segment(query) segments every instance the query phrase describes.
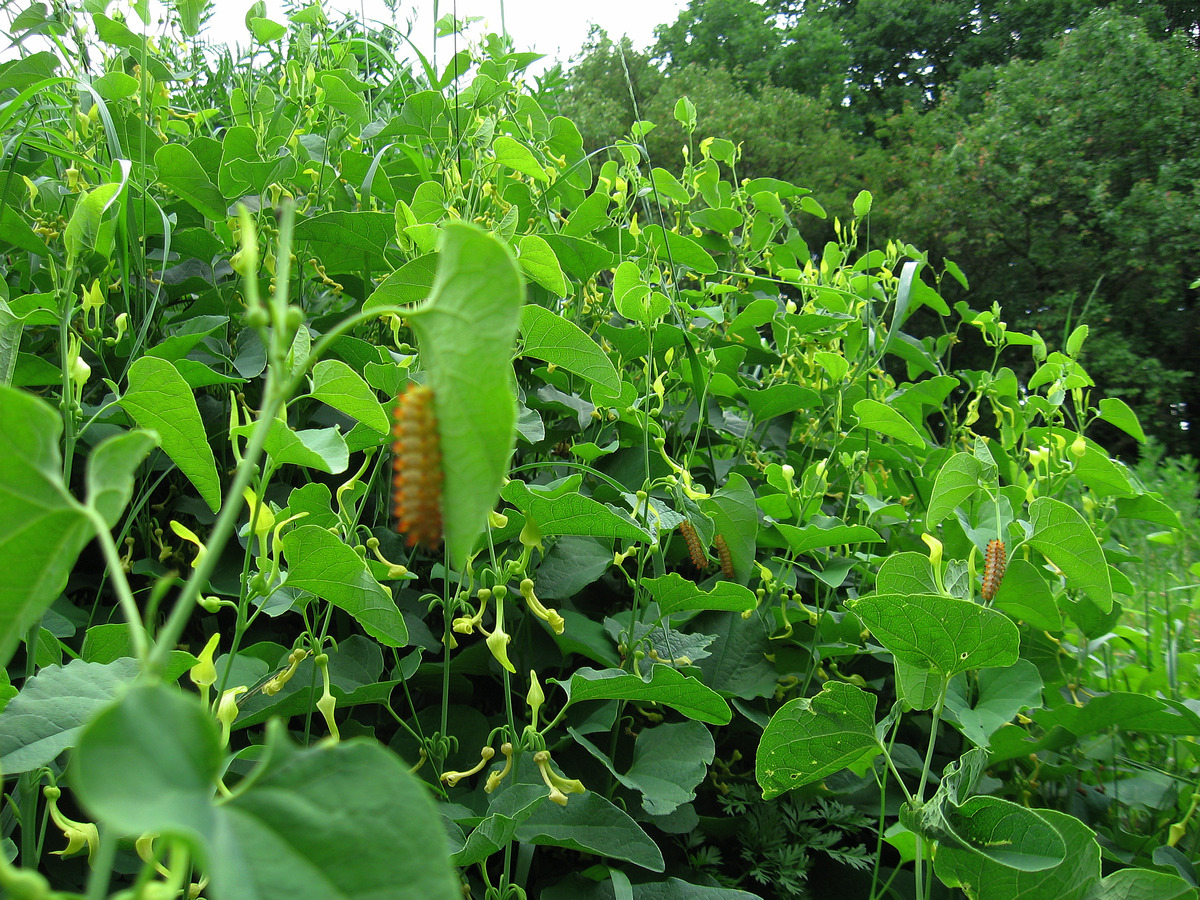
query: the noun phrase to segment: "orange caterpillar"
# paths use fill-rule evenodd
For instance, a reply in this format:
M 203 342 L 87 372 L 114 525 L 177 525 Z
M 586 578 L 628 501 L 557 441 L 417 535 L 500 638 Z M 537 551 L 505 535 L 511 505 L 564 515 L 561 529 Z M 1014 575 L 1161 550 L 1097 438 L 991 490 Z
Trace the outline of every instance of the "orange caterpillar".
M 989 602 L 994 598 L 999 588 L 1006 569 L 1006 552 L 1005 543 L 998 539 L 993 539 L 988 542 L 986 550 L 986 558 L 981 591 L 983 598 Z
M 433 392 L 428 386 L 411 385 L 398 395 L 393 417 L 393 474 L 392 510 L 397 522 L 397 531 L 407 535 L 407 543 L 411 548 L 419 543 L 429 549 L 435 549 L 442 541 L 442 498 L 443 468 L 437 424 L 433 409 Z
M 714 544 L 720 564 L 722 572 L 726 578 L 734 578 L 734 569 L 731 554 L 723 535 L 717 534 L 714 539 Z
M 689 521 L 683 520 L 679 525 L 679 529 L 687 545 L 693 566 L 699 570 L 703 570 L 707 564 L 707 560 L 694 527 Z

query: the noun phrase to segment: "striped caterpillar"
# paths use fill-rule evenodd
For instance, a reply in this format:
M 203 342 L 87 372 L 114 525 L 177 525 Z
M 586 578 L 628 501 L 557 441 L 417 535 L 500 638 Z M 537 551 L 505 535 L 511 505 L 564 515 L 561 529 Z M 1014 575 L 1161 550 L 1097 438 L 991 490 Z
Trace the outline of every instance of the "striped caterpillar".
M 984 599 L 989 602 L 994 598 L 999 588 L 1006 569 L 1006 552 L 1005 543 L 998 539 L 992 539 L 987 543 L 985 565 L 981 592 Z
M 707 563 L 705 554 L 701 546 L 699 538 L 693 525 L 685 519 L 679 524 L 679 528 L 689 551 L 692 563 L 697 570 L 703 570 Z
M 734 571 L 731 553 L 723 536 L 718 533 L 714 539 L 714 544 L 720 564 L 722 572 L 726 578 L 733 578 Z
M 410 385 L 407 390 L 398 395 L 393 417 L 393 477 L 392 510 L 397 522 L 397 531 L 406 535 L 409 548 L 421 544 L 430 550 L 436 548 L 442 540 L 442 494 L 443 472 L 439 437 L 433 409 L 433 392 L 428 386 Z

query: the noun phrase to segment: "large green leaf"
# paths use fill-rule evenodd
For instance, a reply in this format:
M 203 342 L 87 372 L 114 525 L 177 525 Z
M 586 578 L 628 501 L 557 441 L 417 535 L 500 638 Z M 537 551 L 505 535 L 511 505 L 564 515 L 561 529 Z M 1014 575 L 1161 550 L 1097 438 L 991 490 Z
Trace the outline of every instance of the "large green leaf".
M 553 803 L 542 803 L 527 820 L 518 827 L 516 834 L 520 842 L 565 848 L 626 861 L 655 872 L 664 871 L 664 861 L 658 846 L 630 816 L 596 793 L 590 791 L 580 796 L 572 796 L 567 805 L 561 807 Z
M 227 214 L 227 204 L 219 189 L 211 180 L 192 152 L 181 144 L 171 143 L 161 146 L 156 152 L 154 158 L 159 180 L 209 220 L 223 222 Z
M 950 457 L 942 466 L 936 478 L 926 515 L 926 529 L 932 529 L 944 519 L 953 514 L 955 508 L 962 505 L 978 491 L 983 473 L 983 466 L 972 454 L 959 452 Z
M 765 799 L 770 799 L 797 787 L 812 783 L 843 769 L 864 765 L 881 752 L 875 729 L 876 696 L 844 682 L 829 681 L 815 697 L 790 700 L 773 715 L 761 738 L 756 757 L 756 778 Z
M 958 672 L 992 666 L 1009 666 L 1017 661 L 1019 648 L 1019 633 L 1014 623 L 1002 614 L 967 601 L 930 594 L 906 595 L 874 595 L 847 602 L 848 608 L 861 618 L 885 649 L 912 666 L 937 669 L 946 679 Z
M 926 442 L 908 420 L 895 410 L 881 402 L 870 399 L 863 399 L 854 404 L 854 412 L 862 427 L 893 437 L 916 448 L 925 448 Z
M 642 584 L 656 601 L 663 616 L 677 612 L 699 610 L 723 610 L 745 612 L 756 607 L 756 597 L 749 589 L 741 585 L 726 581 L 717 582 L 709 591 L 701 590 L 696 584 L 675 572 L 662 577 L 642 580 Z
M 133 473 L 157 443 L 154 434 L 142 431 L 134 431 L 115 435 L 102 442 L 89 455 L 86 481 L 88 504 L 98 512 L 110 528 L 115 526 L 130 500 L 134 487 Z
M 653 538 L 627 515 L 588 497 L 572 492 L 559 496 L 549 497 L 533 491 L 522 482 L 514 480 L 504 487 L 502 496 L 532 519 L 542 535 L 585 535 L 595 537 L 612 537 L 630 540 L 651 542 Z
M 536 305 L 528 304 L 521 311 L 522 354 L 540 359 L 578 375 L 612 392 L 619 392 L 621 383 L 615 367 L 603 350 L 578 326 L 552 311 Z
M 81 733 L 73 762 L 73 783 L 84 806 L 118 834 L 132 837 L 147 833 L 181 836 L 200 854 L 202 864 L 210 860 L 208 843 L 217 830 L 217 812 L 213 804 L 214 782 L 222 761 L 216 723 L 196 697 L 162 685 L 143 685 L 132 688 L 92 720 Z
M 447 547 L 454 562 L 463 564 L 496 501 L 515 441 L 516 406 L 512 357 L 524 295 L 523 279 L 507 245 L 475 226 L 455 223 L 446 226 L 440 250 L 438 274 L 428 302 L 409 314 L 433 393 L 445 473 L 443 511 Z
M 18 643 L 31 625 L 35 624 L 62 591 L 76 559 L 94 533 L 81 508 L 63 486 L 59 444 L 62 428 L 61 418 L 44 402 L 14 388 L 0 385 L 0 572 L 0 666 L 8 663 Z
M 163 450 L 189 479 L 212 510 L 219 510 L 221 503 L 221 488 L 214 455 L 204 428 L 193 391 L 170 361 L 148 356 L 139 359 L 129 368 L 128 389 L 118 402 L 141 427 L 158 433 Z
M 284 536 L 283 545 L 289 568 L 287 585 L 308 591 L 350 613 L 372 637 L 387 646 L 402 647 L 408 644 L 408 634 L 403 618 L 390 593 L 373 576 L 365 560 L 340 538 L 323 528 L 313 525 L 301 525 Z
M 19 774 L 49 764 L 63 751 L 73 746 L 82 727 L 98 712 L 112 701 L 123 687 L 132 683 L 138 673 L 138 665 L 135 659 L 123 658 L 106 664 L 73 660 L 65 666 L 47 666 L 24 683 L 20 691 L 0 715 L 0 770 L 7 776 Z
M 1063 502 L 1047 497 L 1039 497 L 1030 505 L 1029 516 L 1034 532 L 1028 543 L 1042 553 L 1062 571 L 1070 582 L 1085 592 L 1102 612 L 1110 612 L 1113 602 L 1112 591 L 1107 562 L 1097 537 L 1079 512 Z
M 695 720 L 677 723 L 668 723 L 642 730 L 635 741 L 632 761 L 629 769 L 624 775 L 615 773 L 620 783 L 643 794 L 643 808 L 651 815 L 666 815 L 695 798 L 695 788 L 704 779 L 715 756 L 715 744 L 709 729 Z
M 314 366 L 312 375 L 313 385 L 311 396 L 356 419 L 376 431 L 386 435 L 390 429 L 389 419 L 371 387 L 349 366 L 339 360 L 322 360 Z
M 728 706 L 719 695 L 696 679 L 688 677 L 668 665 L 655 664 L 648 679 L 620 669 L 603 669 L 582 668 L 575 671 L 567 681 L 557 681 L 568 695 L 568 704 L 599 699 L 609 699 L 654 702 L 673 708 L 689 718 L 712 724 L 726 724 L 733 718 Z
M 957 677 L 952 681 L 945 701 L 948 717 L 956 720 L 962 733 L 978 747 L 986 748 L 991 735 L 1025 709 L 1040 707 L 1043 683 L 1036 667 L 1029 660 L 1019 659 L 1015 664 L 1006 668 L 987 668 L 978 673 L 977 696 L 972 704 L 967 695 L 966 676 Z
M 1058 865 L 1035 871 L 1024 871 L 1007 866 L 973 850 L 945 844 L 939 846 L 935 861 L 935 872 L 947 886 L 961 886 L 973 900 L 1083 900 L 1100 874 L 1100 849 L 1092 829 L 1074 817 L 1054 810 L 1040 810 L 1037 815 L 1062 838 L 1064 846 L 1063 861 Z
M 281 726 L 270 728 L 260 770 L 231 798 L 217 803 L 214 796 L 221 755 L 215 723 L 196 698 L 160 685 L 134 688 L 84 729 L 75 758 L 74 783 L 88 812 L 121 835 L 152 833 L 181 836 L 194 846 L 212 880 L 211 893 L 216 900 L 380 900 L 455 900 L 462 895 L 448 861 L 442 830 L 428 795 L 396 756 L 375 741 L 351 741 L 299 750 L 290 747 Z
M 734 580 L 742 584 L 747 583 L 751 577 L 757 545 L 758 522 L 758 511 L 754 492 L 749 483 L 741 474 L 733 473 L 712 497 L 700 501 L 701 510 L 712 518 L 717 533 L 723 537 L 729 550 L 734 570 Z
M 566 296 L 568 289 L 564 274 L 553 251 L 543 237 L 535 235 L 525 235 L 520 238 L 518 246 L 520 254 L 519 261 L 522 271 L 532 280 L 541 285 L 557 297 Z

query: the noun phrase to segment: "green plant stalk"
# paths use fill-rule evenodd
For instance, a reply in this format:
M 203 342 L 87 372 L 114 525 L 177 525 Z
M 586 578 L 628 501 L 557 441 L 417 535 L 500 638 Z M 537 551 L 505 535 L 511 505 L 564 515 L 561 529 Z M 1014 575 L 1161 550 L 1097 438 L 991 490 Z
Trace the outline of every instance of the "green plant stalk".
M 112 575 L 112 581 L 120 606 L 129 626 L 132 647 L 134 655 L 144 667 L 148 662 L 147 656 L 149 646 L 144 623 L 124 571 L 118 550 L 108 526 L 93 506 L 80 506 L 80 510 L 86 516 L 93 526 L 107 565 Z

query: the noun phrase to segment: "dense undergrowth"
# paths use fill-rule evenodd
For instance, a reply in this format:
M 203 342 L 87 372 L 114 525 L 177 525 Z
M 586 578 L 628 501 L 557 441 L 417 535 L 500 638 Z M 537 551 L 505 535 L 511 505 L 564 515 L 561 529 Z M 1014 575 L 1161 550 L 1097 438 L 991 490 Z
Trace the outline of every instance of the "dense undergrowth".
M 805 188 L 742 170 L 736 144 L 707 132 L 686 97 L 673 110 L 688 139 L 682 161 L 646 158 L 647 121 L 604 154 L 588 156 L 571 121 L 548 115 L 522 73 L 534 60 L 497 36 L 408 70 L 394 31 L 330 25 L 317 6 L 296 10 L 285 23 L 248 15 L 254 49 L 237 61 L 194 40 L 202 5 L 181 3 L 161 34 L 114 14 L 52 19 L 33 7 L 13 24 L 24 53 L 0 67 L 0 133 L 4 134 L 0 346 L 0 645 L 5 664 L 0 760 L 6 780 L 0 882 L 11 897 L 416 898 L 723 898 L 821 896 L 830 884 L 847 897 L 1195 897 L 1198 689 L 1193 639 L 1195 503 L 1179 514 L 1162 497 L 1195 491 L 1194 466 L 1128 469 L 1087 436 L 1098 421 L 1144 437 L 1127 405 L 1095 395 L 1085 367 L 1086 327 L 1058 347 L 1006 328 L 1001 307 L 946 306 L 938 288 L 969 273 L 935 270 L 918 247 L 870 233 L 872 197 L 863 193 L 826 247 L 806 246 L 795 223 L 826 212 Z M 954 348 L 969 339 L 994 350 L 990 369 L 956 369 Z M 936 313 L 936 334 L 905 331 L 917 308 Z M 1009 366 L 1035 363 L 1024 383 Z

